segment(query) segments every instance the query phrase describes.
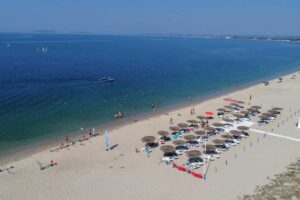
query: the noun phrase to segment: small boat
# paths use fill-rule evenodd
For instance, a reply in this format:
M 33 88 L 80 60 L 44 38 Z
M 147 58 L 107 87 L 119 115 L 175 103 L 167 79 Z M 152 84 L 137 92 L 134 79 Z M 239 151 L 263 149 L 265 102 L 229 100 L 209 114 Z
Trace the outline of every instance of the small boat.
M 111 77 L 102 77 L 100 80 L 104 82 L 112 82 L 115 80 Z
M 123 115 L 120 111 L 117 113 L 115 113 L 114 118 L 117 119 L 124 117 L 123 116 Z

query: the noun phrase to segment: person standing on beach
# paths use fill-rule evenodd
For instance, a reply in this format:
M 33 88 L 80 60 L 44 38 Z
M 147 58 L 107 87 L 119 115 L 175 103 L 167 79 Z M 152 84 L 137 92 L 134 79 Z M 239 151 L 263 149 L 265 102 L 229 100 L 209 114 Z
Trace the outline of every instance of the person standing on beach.
M 251 104 L 252 96 L 250 93 L 249 100 L 249 106 Z
M 109 137 L 109 133 L 107 129 L 105 132 L 105 148 L 107 152 L 109 150 L 111 146 L 110 147 Z
M 170 124 L 173 124 L 173 120 L 171 116 L 170 120 Z
M 65 140 L 67 144 L 69 141 L 69 140 L 68 136 L 65 136 Z

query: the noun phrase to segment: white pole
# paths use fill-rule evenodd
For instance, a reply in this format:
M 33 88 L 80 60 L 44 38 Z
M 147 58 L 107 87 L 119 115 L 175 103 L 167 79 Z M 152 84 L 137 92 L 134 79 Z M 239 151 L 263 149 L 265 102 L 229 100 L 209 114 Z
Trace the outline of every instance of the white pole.
M 206 163 L 204 159 L 204 165 L 203 172 L 204 182 L 206 178 L 206 167 L 205 163 Z M 206 141 L 204 141 L 205 149 L 205 154 L 206 152 Z

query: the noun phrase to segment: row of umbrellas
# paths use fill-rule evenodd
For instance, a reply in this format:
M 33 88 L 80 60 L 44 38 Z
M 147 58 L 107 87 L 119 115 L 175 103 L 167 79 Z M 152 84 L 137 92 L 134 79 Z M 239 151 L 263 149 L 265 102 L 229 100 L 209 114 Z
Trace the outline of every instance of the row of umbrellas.
M 203 129 L 205 130 L 198 130 L 193 132 L 197 135 L 204 135 L 207 133 L 204 131 L 213 131 L 216 129 L 212 127 L 207 127 L 205 128 Z M 179 126 L 172 126 L 170 128 L 171 131 L 180 131 L 181 128 L 179 127 L 180 124 L 177 125 Z M 169 132 L 165 131 L 160 131 L 157 133 L 161 136 L 165 136 L 169 135 Z M 243 131 L 247 130 L 250 128 L 246 126 L 238 126 L 237 129 Z M 213 123 L 212 125 L 216 127 L 223 127 L 227 124 L 219 123 Z M 226 121 L 230 122 L 231 119 L 227 119 L 223 120 Z
M 250 127 L 242 126 L 237 127 L 238 130 L 231 130 L 230 134 L 222 135 L 220 136 L 225 139 L 233 137 L 231 135 L 240 135 L 244 131 L 248 130 Z M 234 107 L 243 108 L 240 104 L 245 104 L 241 100 L 240 102 L 232 103 L 216 110 L 224 112 L 228 109 L 233 109 Z M 246 110 L 240 111 L 240 113 L 234 114 L 237 117 L 243 117 L 241 116 L 247 114 L 250 112 L 256 111 L 262 107 L 256 105 L 251 107 Z M 188 124 L 184 123 L 180 123 L 176 125 L 178 126 L 173 126 L 169 127 L 170 130 L 175 132 L 180 130 L 184 128 L 188 128 Z M 160 150 L 166 153 L 169 152 L 173 152 L 177 149 L 171 145 L 165 145 L 160 147 Z M 264 116 L 280 113 L 280 111 L 283 108 L 274 107 L 266 113 L 261 114 Z M 193 132 L 197 135 L 205 135 L 207 131 L 213 131 L 216 129 L 212 127 L 207 127 L 203 130 L 198 130 Z M 191 150 L 187 152 L 187 157 L 199 157 L 201 154 L 201 152 L 197 150 Z M 157 139 L 153 136 L 146 136 L 142 138 L 142 142 L 146 143 L 153 142 Z M 171 142 L 175 145 L 180 146 L 186 144 L 186 141 L 178 139 Z M 189 134 L 184 136 L 183 138 L 188 141 L 195 140 L 197 136 Z M 220 139 L 213 139 L 212 142 L 216 144 L 224 144 L 226 140 Z M 198 116 L 197 119 L 204 119 L 209 116 L 214 114 L 211 112 L 205 112 L 205 116 Z M 158 131 L 158 135 L 163 136 L 168 136 L 170 132 L 166 131 Z M 205 149 L 216 149 L 215 145 L 207 144 Z M 218 123 L 211 124 L 216 127 L 224 127 L 226 124 Z M 186 121 L 189 123 L 195 124 L 199 121 L 192 119 Z M 228 118 L 224 118 L 223 121 L 229 122 L 233 122 L 233 120 Z
M 187 152 L 186 151 L 186 155 L 191 158 L 194 157 L 199 157 L 201 155 L 201 151 L 197 150 L 191 150 Z M 170 153 L 175 151 L 175 147 L 170 145 L 167 145 L 163 146 L 159 149 L 165 153 Z
M 239 125 L 238 130 L 231 130 L 230 133 L 231 135 L 228 134 L 220 136 L 224 138 L 226 139 L 231 138 L 232 138 L 232 135 L 239 135 L 243 133 L 241 132 L 249 129 L 249 127 L 244 126 L 240 126 Z M 174 146 L 169 145 L 168 145 L 161 146 L 160 150 L 166 153 L 169 152 L 173 152 L 176 150 Z M 200 151 L 196 150 L 192 150 L 187 152 L 187 156 L 190 157 L 198 157 L 201 153 Z M 153 136 L 146 136 L 142 138 L 142 142 L 146 143 L 153 142 L 157 139 Z M 177 146 L 180 146 L 186 144 L 186 141 L 178 139 L 179 140 L 174 140 L 172 143 Z M 197 136 L 189 134 L 184 136 L 184 139 L 188 141 L 195 140 Z M 213 139 L 212 142 L 216 144 L 224 144 L 225 142 L 225 140 L 219 139 Z M 216 148 L 215 145 L 207 144 L 206 147 L 206 149 L 210 149 L 214 150 Z M 167 136 L 169 133 L 166 131 L 159 131 L 158 134 L 161 135 Z M 200 135 L 204 135 L 205 133 L 205 131 L 195 131 L 195 134 Z

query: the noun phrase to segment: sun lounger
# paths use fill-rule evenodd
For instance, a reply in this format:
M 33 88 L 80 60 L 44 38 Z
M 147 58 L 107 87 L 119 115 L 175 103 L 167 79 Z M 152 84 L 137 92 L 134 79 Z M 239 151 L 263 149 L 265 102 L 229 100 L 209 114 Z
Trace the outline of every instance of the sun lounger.
M 186 171 L 187 169 L 186 168 L 182 166 L 178 166 L 177 169 L 181 171 Z
M 40 161 L 37 161 L 38 164 L 40 168 L 40 170 L 44 170 L 52 167 L 57 165 L 57 162 L 54 162 L 52 159 L 49 164 L 44 166 L 42 164 Z

